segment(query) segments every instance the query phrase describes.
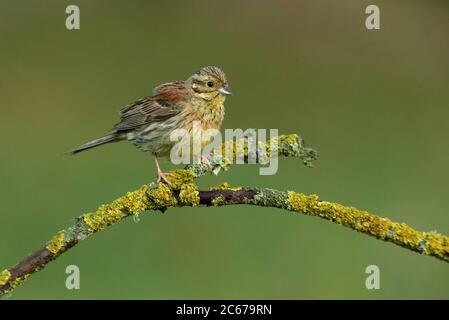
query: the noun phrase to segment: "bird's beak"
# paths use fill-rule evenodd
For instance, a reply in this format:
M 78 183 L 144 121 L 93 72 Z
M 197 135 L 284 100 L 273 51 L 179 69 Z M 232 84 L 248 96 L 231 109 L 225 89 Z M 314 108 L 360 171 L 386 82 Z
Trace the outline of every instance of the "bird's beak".
M 232 92 L 229 91 L 229 89 L 228 85 L 227 85 L 223 86 L 224 87 L 218 89 L 218 92 L 222 93 L 220 94 L 228 95 L 232 95 Z

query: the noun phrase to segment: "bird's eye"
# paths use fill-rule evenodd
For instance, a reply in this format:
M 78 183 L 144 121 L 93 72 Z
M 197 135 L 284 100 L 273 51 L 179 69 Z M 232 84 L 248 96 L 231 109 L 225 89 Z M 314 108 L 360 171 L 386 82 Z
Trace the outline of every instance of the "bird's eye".
M 214 85 L 215 84 L 211 81 L 207 82 L 207 84 L 208 87 L 213 87 Z

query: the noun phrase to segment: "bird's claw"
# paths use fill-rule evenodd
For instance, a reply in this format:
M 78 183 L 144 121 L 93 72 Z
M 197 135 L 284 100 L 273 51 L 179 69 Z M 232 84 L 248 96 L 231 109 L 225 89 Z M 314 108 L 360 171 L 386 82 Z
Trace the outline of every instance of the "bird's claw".
M 157 176 L 157 183 L 163 182 L 167 184 L 168 186 L 172 187 L 172 185 L 170 181 L 166 178 L 171 174 L 169 173 L 165 173 L 161 171 L 158 171 Z

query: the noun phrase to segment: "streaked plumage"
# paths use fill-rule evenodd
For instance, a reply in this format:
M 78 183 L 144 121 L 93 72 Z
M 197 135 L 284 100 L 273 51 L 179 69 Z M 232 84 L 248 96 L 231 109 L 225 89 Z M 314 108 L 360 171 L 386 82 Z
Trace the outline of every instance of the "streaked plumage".
M 202 129 L 219 129 L 224 117 L 224 107 L 225 95 L 229 94 L 227 81 L 224 72 L 217 67 L 209 66 L 201 69 L 185 81 L 177 81 L 163 84 L 156 87 L 152 95 L 136 101 L 122 108 L 120 112 L 120 121 L 114 125 L 110 133 L 103 137 L 91 141 L 72 150 L 69 154 L 74 154 L 106 143 L 124 140 L 128 140 L 141 149 L 153 153 L 156 157 L 168 155 L 174 143 L 170 139 L 170 134 L 174 129 L 182 128 L 191 132 L 194 121 L 200 121 Z M 158 167 L 158 174 L 161 173 Z

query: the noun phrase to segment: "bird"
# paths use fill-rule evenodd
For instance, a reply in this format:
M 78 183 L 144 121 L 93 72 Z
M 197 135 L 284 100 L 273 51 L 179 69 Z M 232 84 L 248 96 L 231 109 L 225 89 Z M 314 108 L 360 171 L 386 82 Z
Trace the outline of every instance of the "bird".
M 154 156 L 157 173 L 157 182 L 162 182 L 171 185 L 167 178 L 168 174 L 162 171 L 158 161 L 159 157 L 168 156 L 172 147 L 176 142 L 170 139 L 171 133 L 177 129 L 184 129 L 191 134 L 195 120 L 200 124 L 202 130 L 213 129 L 219 130 L 225 115 L 224 103 L 227 96 L 232 94 L 229 88 L 225 73 L 219 68 L 215 66 L 207 66 L 201 68 L 195 73 L 183 81 L 176 81 L 165 83 L 155 87 L 152 94 L 129 104 L 120 109 L 120 119 L 112 128 L 108 134 L 79 146 L 68 152 L 70 156 L 86 150 L 109 143 L 127 140 L 142 150 L 150 153 Z

